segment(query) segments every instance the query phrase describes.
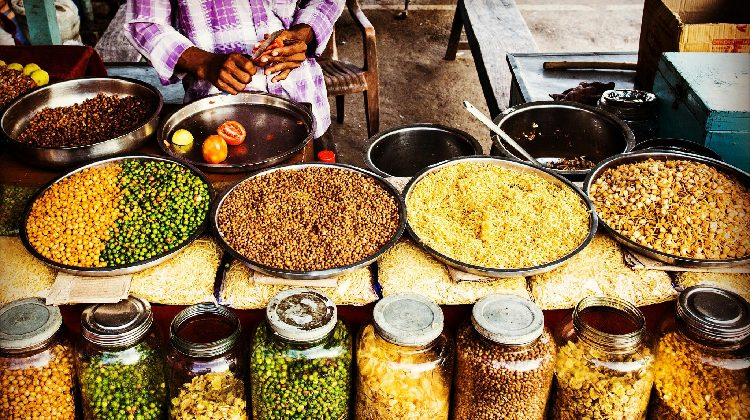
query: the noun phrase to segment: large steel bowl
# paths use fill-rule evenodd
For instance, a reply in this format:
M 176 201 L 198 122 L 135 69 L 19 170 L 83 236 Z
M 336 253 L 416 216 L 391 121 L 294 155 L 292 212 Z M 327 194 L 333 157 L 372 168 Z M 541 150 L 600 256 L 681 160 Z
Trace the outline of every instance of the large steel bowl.
M 493 121 L 531 155 L 543 164 L 563 158 L 572 158 L 584 156 L 595 163 L 614 155 L 631 151 L 635 144 L 635 138 L 630 128 L 621 120 L 612 114 L 594 107 L 570 102 L 560 102 L 542 101 L 522 104 L 508 109 Z M 517 159 L 526 160 L 513 148 L 492 132 L 493 155 L 500 155 Z M 591 169 L 569 170 L 550 169 L 554 172 L 579 182 Z
M 464 263 L 448 256 L 427 245 L 414 231 L 407 220 L 406 230 L 415 241 L 425 250 L 444 263 L 463 271 L 483 276 L 494 277 L 516 277 L 537 275 L 551 270 L 561 265 L 584 249 L 594 237 L 597 229 L 597 217 L 589 198 L 577 187 L 570 181 L 559 175 L 548 170 L 537 167 L 530 163 L 512 159 L 488 156 L 474 156 L 457 158 L 429 167 L 413 177 L 404 190 L 404 203 L 408 203 L 409 196 L 414 187 L 423 178 L 446 167 L 463 163 L 480 163 L 494 165 L 512 170 L 534 174 L 562 187 L 573 190 L 584 204 L 589 214 L 588 235 L 576 248 L 566 255 L 548 263 L 533 267 L 513 268 L 499 268 L 485 267 Z
M 642 151 L 629 153 L 613 156 L 601 162 L 592 170 L 583 183 L 583 189 L 589 196 L 591 187 L 606 170 L 625 164 L 630 164 L 644 161 L 650 159 L 667 161 L 672 160 L 680 160 L 691 161 L 706 164 L 732 177 L 750 189 L 750 174 L 721 161 L 694 154 L 677 152 L 657 151 Z M 609 226 L 604 220 L 600 218 L 600 224 L 616 241 L 635 252 L 668 264 L 690 268 L 708 268 L 729 267 L 743 265 L 750 263 L 750 256 L 739 258 L 723 260 L 694 259 L 669 254 L 649 248 L 633 241 Z
M 35 89 L 15 100 L 6 108 L 0 119 L 0 125 L 3 135 L 15 151 L 16 156 L 24 162 L 43 167 L 67 167 L 89 162 L 99 159 L 133 151 L 141 146 L 156 132 L 158 117 L 163 105 L 163 97 L 156 88 L 138 80 L 119 77 L 94 77 L 59 82 Z M 154 109 L 144 122 L 129 132 L 118 137 L 87 145 L 67 147 L 41 147 L 17 141 L 18 136 L 26 127 L 31 117 L 44 108 L 64 107 L 73 105 L 95 97 L 101 93 L 109 95 L 136 96 L 148 101 Z
M 406 222 L 406 215 L 404 203 L 398 190 L 383 178 L 364 169 L 352 166 L 341 164 L 312 163 L 295 164 L 278 166 L 258 172 L 240 181 L 225 191 L 213 204 L 210 217 L 213 229 L 220 244 L 228 253 L 254 270 L 269 275 L 289 279 L 299 280 L 322 279 L 336 277 L 366 266 L 377 260 L 380 256 L 397 243 L 404 231 Z M 227 197 L 234 189 L 245 181 L 277 171 L 295 171 L 312 167 L 336 168 L 361 174 L 372 179 L 385 189 L 397 203 L 400 221 L 393 236 L 375 253 L 361 260 L 345 266 L 313 271 L 302 271 L 282 269 L 265 265 L 250 259 L 239 253 L 227 242 L 218 226 L 218 212 Z
M 482 155 L 482 147 L 476 139 L 467 133 L 456 129 L 437 124 L 426 123 L 401 126 L 378 133 L 370 139 L 365 156 L 365 163 L 374 172 L 385 177 L 411 177 L 427 167 L 456 157 L 478 155 Z
M 26 249 L 35 257 L 51 267 L 60 271 L 82 276 L 100 277 L 124 275 L 132 274 L 153 267 L 170 259 L 200 236 L 207 229 L 209 212 L 206 213 L 202 222 L 190 236 L 182 243 L 169 251 L 163 252 L 149 259 L 135 263 L 106 267 L 80 267 L 63 264 L 52 260 L 42 255 L 33 247 L 29 241 L 27 230 L 27 222 L 29 214 L 35 201 L 41 197 L 49 188 L 88 168 L 107 166 L 128 160 L 140 160 L 163 161 L 177 164 L 187 168 L 207 185 L 210 199 L 214 197 L 215 192 L 211 184 L 204 174 L 195 168 L 189 165 L 170 158 L 140 155 L 134 155 L 111 158 L 84 165 L 50 182 L 39 190 L 28 203 L 23 215 L 20 231 L 20 238 Z

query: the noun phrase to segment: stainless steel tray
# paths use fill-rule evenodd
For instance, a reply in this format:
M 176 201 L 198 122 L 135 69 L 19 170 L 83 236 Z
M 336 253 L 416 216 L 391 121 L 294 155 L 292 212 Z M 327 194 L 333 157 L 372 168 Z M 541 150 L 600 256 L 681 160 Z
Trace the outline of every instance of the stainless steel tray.
M 41 167 L 68 167 L 119 154 L 130 152 L 140 147 L 156 132 L 158 117 L 163 105 L 163 98 L 156 88 L 138 80 L 119 77 L 94 77 L 58 82 L 33 90 L 18 98 L 8 105 L 0 118 L 0 125 L 3 135 L 14 150 L 19 160 Z M 138 96 L 153 104 L 153 111 L 145 122 L 130 132 L 117 137 L 88 145 L 52 148 L 36 146 L 14 140 L 26 126 L 31 116 L 44 108 L 70 106 L 94 97 L 100 93 L 124 96 Z
M 206 171 L 224 173 L 249 172 L 269 167 L 283 162 L 302 149 L 312 140 L 315 129 L 315 122 L 310 110 L 303 105 L 272 94 L 257 92 L 241 92 L 235 95 L 215 94 L 198 100 L 186 105 L 164 120 L 158 130 L 158 144 L 164 152 L 173 157 L 190 163 Z M 201 146 L 206 137 L 215 133 L 218 126 L 228 120 L 236 120 L 246 128 L 247 138 L 242 144 L 235 146 L 228 146 L 228 157 L 223 163 L 211 164 L 203 160 Z M 187 149 L 173 145 L 170 138 L 177 129 L 187 129 L 195 137 L 192 147 Z
M 465 263 L 454 259 L 436 250 L 428 245 L 414 232 L 407 219 L 407 231 L 418 244 L 437 259 L 448 265 L 473 274 L 492 277 L 524 277 L 543 273 L 552 270 L 562 264 L 585 248 L 593 238 L 597 229 L 597 217 L 589 198 L 577 187 L 571 182 L 560 175 L 546 169 L 542 169 L 525 162 L 512 159 L 487 156 L 473 156 L 456 158 L 427 168 L 412 178 L 405 188 L 403 194 L 405 203 L 408 202 L 409 195 L 414 187 L 421 179 L 430 174 L 446 167 L 462 163 L 482 163 L 534 174 L 540 176 L 549 181 L 572 190 L 578 195 L 586 207 L 590 215 L 589 219 L 588 234 L 581 244 L 568 254 L 554 261 L 541 265 L 532 267 L 508 269 L 484 267 Z
M 358 269 L 368 265 L 375 261 L 385 252 L 397 243 L 404 231 L 406 222 L 406 214 L 405 207 L 398 190 L 383 178 L 367 170 L 352 166 L 341 164 L 311 163 L 301 163 L 299 164 L 283 165 L 258 172 L 238 182 L 229 188 L 215 200 L 211 210 L 211 219 L 212 227 L 221 246 L 233 257 L 257 271 L 269 275 L 289 279 L 301 280 L 310 279 L 321 279 L 335 277 Z M 248 180 L 277 171 L 294 171 L 313 167 L 335 168 L 358 173 L 371 178 L 386 190 L 396 200 L 400 219 L 396 231 L 389 241 L 374 254 L 357 262 L 344 266 L 321 270 L 307 271 L 284 270 L 262 264 L 245 257 L 238 252 L 227 243 L 218 227 L 218 211 L 228 194 L 232 192 L 237 186 Z
M 202 222 L 194 232 L 181 244 L 173 249 L 141 262 L 124 265 L 108 267 L 79 267 L 62 264 L 51 260 L 41 254 L 30 244 L 26 228 L 28 217 L 34 202 L 52 186 L 87 168 L 100 167 L 109 165 L 128 160 L 140 160 L 163 161 L 178 164 L 190 170 L 207 185 L 210 199 L 215 196 L 214 189 L 204 174 L 192 166 L 170 158 L 141 155 L 132 155 L 102 160 L 82 166 L 50 182 L 40 189 L 29 202 L 24 212 L 20 232 L 20 237 L 24 246 L 32 255 L 46 264 L 60 271 L 82 276 L 102 277 L 132 274 L 153 267 L 174 257 L 176 253 L 197 239 L 207 229 L 209 212 L 207 212 Z
M 648 159 L 663 160 L 685 160 L 703 163 L 732 176 L 746 186 L 750 188 L 750 174 L 723 162 L 706 157 L 693 154 L 678 152 L 652 151 L 628 153 L 617 155 L 604 160 L 591 170 L 584 182 L 583 189 L 588 196 L 592 184 L 608 169 L 625 164 L 640 162 Z M 617 242 L 638 253 L 658 261 L 673 265 L 691 268 L 708 268 L 738 266 L 750 263 L 750 256 L 726 260 L 703 260 L 687 258 L 673 255 L 654 250 L 632 241 L 612 228 L 600 218 L 600 223 L 603 227 Z

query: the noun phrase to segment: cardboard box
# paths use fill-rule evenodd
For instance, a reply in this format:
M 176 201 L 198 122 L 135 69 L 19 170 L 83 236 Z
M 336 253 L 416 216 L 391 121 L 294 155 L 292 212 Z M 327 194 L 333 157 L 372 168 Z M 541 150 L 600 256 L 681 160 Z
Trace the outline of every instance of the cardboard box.
M 677 51 L 684 52 L 701 52 L 750 53 L 750 1 L 744 0 L 645 0 L 641 30 L 636 81 L 637 87 L 651 91 L 659 59 L 663 52 Z

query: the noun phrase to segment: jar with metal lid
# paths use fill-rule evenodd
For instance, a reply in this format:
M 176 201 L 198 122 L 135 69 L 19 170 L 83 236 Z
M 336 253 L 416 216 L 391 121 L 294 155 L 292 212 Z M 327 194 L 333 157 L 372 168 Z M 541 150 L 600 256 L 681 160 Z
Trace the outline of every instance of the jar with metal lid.
M 555 353 L 555 342 L 549 330 L 545 328 L 542 310 L 532 301 L 517 296 L 494 294 L 481 299 L 472 308 L 471 320 L 459 328 L 456 338 L 456 385 L 454 405 L 454 416 L 455 420 L 486 419 L 544 419 L 554 371 Z
M 656 349 L 656 358 L 654 392 L 649 413 L 652 419 L 750 419 L 750 304 L 739 295 L 719 288 L 704 286 L 694 286 L 684 290 L 678 298 L 675 314 L 666 318 L 660 327 L 660 335 Z
M 62 318 L 59 308 L 45 305 L 43 299 L 31 298 L 12 302 L 0 307 L 0 418 L 5 419 L 27 418 L 42 419 L 73 419 L 75 415 L 75 372 L 73 359 L 73 349 L 62 328 Z
M 169 390 L 171 399 L 170 410 L 170 418 L 177 419 L 216 418 L 235 419 L 247 419 L 247 405 L 245 397 L 245 377 L 246 373 L 244 348 L 240 342 L 241 328 L 239 320 L 235 314 L 227 308 L 213 303 L 200 303 L 182 310 L 172 321 L 170 329 L 170 344 L 167 356 Z
M 448 419 L 450 393 L 454 355 L 453 344 L 443 329 L 443 312 L 435 303 L 418 294 L 400 294 L 384 298 L 375 305 L 372 322 L 365 325 L 360 332 L 356 356 L 358 373 L 355 417 L 359 420 L 395 419 Z
M 81 321 L 81 332 L 83 339 L 76 351 L 76 361 L 84 418 L 88 420 L 99 419 L 162 419 L 166 417 L 167 392 L 165 378 L 164 358 L 159 331 L 154 323 L 150 304 L 144 300 L 132 296 L 117 303 L 91 305 L 83 311 Z
M 587 297 L 580 301 L 573 310 L 572 316 L 562 323 L 559 333 L 558 349 L 555 371 L 556 382 L 552 414 L 552 419 L 575 419 L 586 418 L 609 419 L 644 419 L 653 383 L 654 357 L 646 332 L 645 318 L 639 309 L 630 303 L 621 299 L 605 297 Z
M 274 419 L 346 419 L 349 412 L 349 396 L 351 387 L 350 372 L 352 357 L 352 339 L 346 325 L 337 318 L 337 309 L 334 302 L 325 294 L 309 288 L 296 288 L 283 291 L 272 298 L 266 309 L 266 320 L 256 330 L 252 340 L 250 361 L 252 406 L 253 418 L 257 420 Z
M 632 131 L 637 142 L 648 140 L 657 136 L 658 126 L 656 112 L 656 96 L 652 93 L 640 90 L 624 89 L 606 90 L 602 95 L 598 103 L 598 107 L 603 110 L 613 114 L 625 122 Z

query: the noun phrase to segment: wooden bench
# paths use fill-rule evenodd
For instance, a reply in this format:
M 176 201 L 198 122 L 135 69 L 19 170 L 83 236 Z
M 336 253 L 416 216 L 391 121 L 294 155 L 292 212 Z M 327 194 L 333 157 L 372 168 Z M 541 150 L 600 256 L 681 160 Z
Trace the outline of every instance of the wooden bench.
M 445 59 L 454 61 L 458 48 L 463 27 L 465 31 L 488 108 L 491 115 L 496 116 L 508 106 L 511 86 L 511 73 L 506 62 L 506 53 L 531 53 L 539 51 L 525 22 L 513 0 L 458 0 L 453 22 Z

